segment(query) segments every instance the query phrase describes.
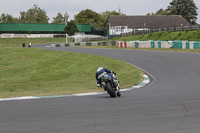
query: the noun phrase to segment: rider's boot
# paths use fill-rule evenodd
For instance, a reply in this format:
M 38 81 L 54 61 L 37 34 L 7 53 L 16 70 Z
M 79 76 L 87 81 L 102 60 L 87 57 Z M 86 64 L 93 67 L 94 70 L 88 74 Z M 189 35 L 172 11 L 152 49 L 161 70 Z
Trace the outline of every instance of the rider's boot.
M 121 95 L 119 86 L 118 88 L 117 86 L 117 92 L 118 90 L 117 95 L 119 98 Z

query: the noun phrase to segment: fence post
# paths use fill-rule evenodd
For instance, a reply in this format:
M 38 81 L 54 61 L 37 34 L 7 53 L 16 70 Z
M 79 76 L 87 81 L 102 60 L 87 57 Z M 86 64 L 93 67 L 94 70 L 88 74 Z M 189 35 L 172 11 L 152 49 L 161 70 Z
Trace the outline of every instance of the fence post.
M 181 33 L 183 30 L 183 24 L 181 24 Z

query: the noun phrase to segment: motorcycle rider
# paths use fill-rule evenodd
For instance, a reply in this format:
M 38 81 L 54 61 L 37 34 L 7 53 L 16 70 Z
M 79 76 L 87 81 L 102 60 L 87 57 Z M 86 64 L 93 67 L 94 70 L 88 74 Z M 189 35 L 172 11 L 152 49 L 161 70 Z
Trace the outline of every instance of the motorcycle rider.
M 114 71 L 111 71 L 107 69 L 102 67 L 98 67 L 96 74 L 97 86 L 98 87 L 103 87 L 102 84 L 102 78 L 98 78 L 98 76 L 104 72 L 106 72 L 110 74 Z
M 97 71 L 95 76 L 97 81 L 97 87 L 99 87 L 103 88 L 103 86 L 105 91 L 106 91 L 104 86 L 102 84 L 102 78 L 100 77 L 99 79 L 99 75 L 100 75 L 105 72 L 109 74 L 115 74 L 115 75 L 117 74 L 113 72 L 115 71 L 111 71 L 108 69 L 104 68 L 100 66 L 101 67 L 98 67 Z M 120 96 L 121 96 L 121 92 L 120 94 L 119 89 L 120 89 L 117 85 L 118 88 L 116 89 L 118 90 L 117 95 Z

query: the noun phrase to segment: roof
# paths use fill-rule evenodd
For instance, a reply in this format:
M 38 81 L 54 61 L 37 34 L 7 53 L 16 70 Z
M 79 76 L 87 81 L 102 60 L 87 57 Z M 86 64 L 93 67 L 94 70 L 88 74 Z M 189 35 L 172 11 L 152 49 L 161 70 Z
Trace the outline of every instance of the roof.
M 186 25 L 191 25 L 180 15 L 166 15 L 148 16 L 121 16 L 114 15 L 110 16 L 110 27 L 117 26 L 128 26 L 128 28 L 134 28 L 132 29 L 141 28 L 153 28 L 155 29 L 160 28 L 164 28 L 176 26 L 181 26 L 181 24 Z

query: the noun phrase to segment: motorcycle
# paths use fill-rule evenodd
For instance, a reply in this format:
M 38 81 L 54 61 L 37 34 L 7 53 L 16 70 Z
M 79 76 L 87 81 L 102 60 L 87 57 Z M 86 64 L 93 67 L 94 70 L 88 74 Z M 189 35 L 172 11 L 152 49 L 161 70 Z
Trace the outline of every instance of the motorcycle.
M 102 84 L 102 88 L 104 88 L 105 92 L 106 90 L 108 94 L 112 97 L 116 97 L 116 94 L 119 98 L 121 95 L 119 85 L 119 83 L 116 73 L 112 73 L 110 74 L 105 72 L 101 74 L 101 76 L 100 74 L 98 78 L 102 78 L 102 82 L 103 82 L 106 84 Z

